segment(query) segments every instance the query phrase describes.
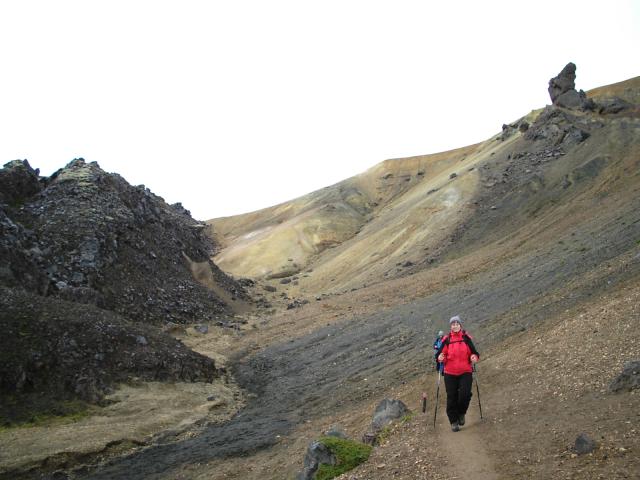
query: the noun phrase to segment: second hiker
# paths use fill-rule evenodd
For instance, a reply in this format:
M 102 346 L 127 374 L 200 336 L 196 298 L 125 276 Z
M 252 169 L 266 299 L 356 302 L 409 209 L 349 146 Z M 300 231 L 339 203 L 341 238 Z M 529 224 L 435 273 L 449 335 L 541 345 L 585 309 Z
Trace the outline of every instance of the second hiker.
M 434 367 L 436 371 L 442 371 L 441 368 L 442 366 L 437 357 L 438 357 L 440 350 L 443 344 L 444 332 L 440 330 L 433 344 L 434 353 L 435 367 Z
M 444 363 L 444 378 L 447 395 L 447 415 L 453 431 L 457 432 L 465 422 L 465 416 L 472 396 L 473 364 L 479 361 L 479 355 L 473 343 L 472 339 L 466 331 L 462 329 L 462 321 L 459 316 L 455 316 L 450 319 L 450 333 L 443 338 L 442 344 L 437 354 L 437 360 Z

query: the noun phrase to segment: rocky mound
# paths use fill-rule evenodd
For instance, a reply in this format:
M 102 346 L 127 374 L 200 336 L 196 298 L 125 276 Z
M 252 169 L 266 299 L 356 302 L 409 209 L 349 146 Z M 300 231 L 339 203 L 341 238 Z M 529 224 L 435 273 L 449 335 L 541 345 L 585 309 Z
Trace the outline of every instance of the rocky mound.
M 93 306 L 33 294 L 20 289 L 0 288 L 2 298 L 0 348 L 0 419 L 5 423 L 30 419 L 34 413 L 44 412 L 51 414 L 66 413 L 65 401 L 77 399 L 96 404 L 119 383 L 132 380 L 165 381 L 211 381 L 222 373 L 209 358 L 194 352 L 153 326 L 129 322 L 120 315 Z
M 77 159 L 45 179 L 25 161 L 8 162 L 0 172 L 0 285 L 3 289 L 0 324 L 3 330 L 0 379 L 1 391 L 14 395 L 47 394 L 57 398 L 75 397 L 94 402 L 116 382 L 134 376 L 146 379 L 205 380 L 218 374 L 212 361 L 190 351 L 161 332 L 158 327 L 168 323 L 203 323 L 216 320 L 223 324 L 231 310 L 215 292 L 196 281 L 192 274 L 192 265 L 207 266 L 217 290 L 232 299 L 248 297 L 240 285 L 221 271 L 208 259 L 216 247 L 204 233 L 204 226 L 194 220 L 180 204 L 170 206 L 143 186 L 132 187 L 119 175 L 106 173 L 96 164 Z
M 48 289 L 37 282 L 29 287 L 52 292 L 70 300 L 93 304 L 118 312 L 132 320 L 159 323 L 169 321 L 181 323 L 211 320 L 213 315 L 226 313 L 225 305 L 214 293 L 194 281 L 189 268 L 189 262 L 208 262 L 214 246 L 204 234 L 202 225 L 192 219 L 188 211 L 179 204 L 170 206 L 143 186 L 132 187 L 119 175 L 105 173 L 95 162 L 87 163 L 78 158 L 49 178 L 39 179 L 28 163 L 12 162 L 6 165 L 2 185 L 4 203 L 14 206 L 6 211 L 13 216 L 13 223 L 28 226 L 31 232 L 23 234 L 10 256 L 26 255 L 45 272 L 50 282 Z M 233 296 L 244 296 L 242 288 L 210 262 L 214 279 Z M 9 263 L 8 284 L 34 282 L 24 277 L 24 269 L 17 259 Z M 19 177 L 23 186 L 20 190 L 5 188 L 7 184 L 15 186 Z

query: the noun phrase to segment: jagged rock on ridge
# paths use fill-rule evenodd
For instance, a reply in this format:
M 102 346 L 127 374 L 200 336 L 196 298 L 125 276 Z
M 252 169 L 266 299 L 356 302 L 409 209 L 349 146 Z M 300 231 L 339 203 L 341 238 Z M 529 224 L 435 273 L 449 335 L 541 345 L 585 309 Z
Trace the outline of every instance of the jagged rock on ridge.
M 9 205 L 15 205 L 36 194 L 43 188 L 39 180 L 39 171 L 32 168 L 27 160 L 15 160 L 5 164 L 2 170 L 0 168 L 0 203 L 5 203 Z
M 550 79 L 549 82 L 548 90 L 552 103 L 556 105 L 556 100 L 562 95 L 571 91 L 575 91 L 576 67 L 575 63 L 569 62 L 557 76 Z
M 596 104 L 591 100 L 587 98 L 585 92 L 581 90 L 579 92 L 575 90 L 576 68 L 576 64 L 569 62 L 557 76 L 550 79 L 549 82 L 548 91 L 553 105 L 570 109 L 576 109 L 593 110 Z

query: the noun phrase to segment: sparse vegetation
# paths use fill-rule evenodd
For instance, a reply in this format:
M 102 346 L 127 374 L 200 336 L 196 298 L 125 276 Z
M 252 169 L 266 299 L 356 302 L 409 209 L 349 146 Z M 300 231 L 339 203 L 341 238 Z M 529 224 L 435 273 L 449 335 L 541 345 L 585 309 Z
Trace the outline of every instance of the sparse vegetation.
M 315 480 L 328 480 L 336 477 L 354 468 L 368 459 L 372 449 L 371 446 L 350 440 L 334 437 L 323 437 L 319 440 L 337 457 L 337 464 L 333 465 L 321 464 L 316 473 Z
M 0 432 L 10 429 L 17 428 L 28 428 L 38 426 L 50 426 L 76 422 L 90 415 L 89 405 L 85 402 L 78 400 L 67 400 L 69 401 L 55 402 L 46 406 L 40 405 L 30 405 L 20 409 L 18 405 L 14 405 L 14 414 L 11 418 L 4 416 L 0 416 Z M 9 405 L 16 399 L 6 398 L 2 401 Z

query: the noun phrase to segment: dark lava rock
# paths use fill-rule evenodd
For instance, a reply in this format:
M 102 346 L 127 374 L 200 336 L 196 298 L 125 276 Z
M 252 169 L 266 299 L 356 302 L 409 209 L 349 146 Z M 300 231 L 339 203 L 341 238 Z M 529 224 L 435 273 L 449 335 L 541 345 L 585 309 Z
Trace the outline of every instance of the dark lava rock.
M 594 102 L 587 98 L 584 90 L 576 91 L 575 87 L 576 71 L 576 65 L 569 62 L 557 76 L 549 80 L 548 91 L 553 105 L 569 109 L 595 110 L 596 106 Z
M 2 204 L 0 204 L 0 285 L 23 288 L 29 291 L 43 295 L 47 294 L 50 287 L 50 282 L 45 270 L 46 266 L 43 253 L 33 232 L 24 228 L 21 224 L 13 221 L 9 218 Z
M 19 418 L 18 410 L 28 410 L 29 405 L 76 399 L 97 402 L 118 383 L 134 379 L 157 380 L 209 381 L 219 374 L 212 360 L 193 352 L 160 330 L 161 324 L 208 324 L 215 316 L 231 314 L 229 307 L 212 291 L 195 279 L 192 271 L 210 270 L 207 281 L 212 280 L 232 298 L 249 298 L 242 286 L 217 268 L 209 259 L 216 246 L 206 234 L 206 226 L 194 220 L 180 204 L 170 206 L 143 186 L 132 187 L 119 175 L 104 172 L 97 164 L 76 159 L 50 177 L 43 178 L 25 161 L 8 162 L 0 172 L 0 322 L 0 389 L 2 416 Z
M 595 441 L 585 434 L 582 433 L 576 438 L 574 447 L 577 454 L 581 455 L 585 454 L 590 453 L 595 449 L 597 445 Z
M 28 225 L 33 238 L 15 245 L 11 265 L 18 264 L 18 258 L 34 245 L 41 254 L 36 263 L 49 278 L 51 294 L 59 293 L 64 299 L 89 303 L 117 312 L 133 320 L 158 324 L 166 322 L 187 323 L 209 320 L 213 314 L 228 312 L 226 305 L 213 292 L 194 280 L 190 268 L 193 263 L 207 263 L 216 282 L 233 296 L 247 297 L 243 287 L 220 271 L 209 259 L 214 246 L 198 223 L 180 206 L 170 206 L 143 186 L 133 187 L 118 175 L 104 172 L 97 164 L 76 159 L 41 183 L 46 186 L 38 190 L 35 173 L 29 166 L 11 162 L 5 176 L 30 179 L 18 192 L 32 192 L 29 198 L 20 193 L 23 205 L 10 219 L 14 224 Z
M 580 118 L 567 111 L 551 106 L 547 106 L 532 125 L 528 128 L 524 134 L 525 139 L 531 141 L 543 141 L 550 146 L 562 146 L 568 148 L 572 147 L 582 142 L 588 138 L 590 134 L 580 122 Z
M 50 404 L 67 399 L 76 398 L 96 404 L 119 383 L 137 379 L 151 381 L 211 381 L 222 373 L 215 365 L 213 360 L 190 350 L 180 342 L 153 326 L 134 323 L 115 313 L 97 307 L 34 294 L 23 290 L 0 287 L 2 306 L 0 310 L 0 324 L 2 331 L 0 338 L 0 417 L 7 419 L 18 419 L 36 404 Z
M 576 64 L 569 62 L 556 77 L 550 79 L 549 82 L 548 90 L 552 103 L 555 104 L 557 99 L 564 94 L 568 92 L 575 91 Z
M 18 206 L 28 198 L 39 192 L 42 188 L 38 175 L 40 171 L 32 169 L 27 160 L 16 160 L 5 164 L 3 169 L 0 170 L 0 203 L 4 203 L 10 206 Z
M 325 445 L 318 441 L 314 441 L 309 446 L 305 455 L 304 462 L 304 469 L 296 476 L 297 480 L 312 480 L 320 464 L 334 465 L 337 463 L 337 459 Z
M 629 109 L 633 107 L 633 105 L 618 97 L 608 98 L 599 100 L 597 105 L 598 113 L 603 114 L 616 114 Z
M 394 399 L 383 399 L 378 405 L 375 410 L 371 426 L 374 432 L 378 432 L 383 428 L 394 420 L 401 418 L 410 412 L 407 407 L 402 401 Z
M 627 362 L 624 366 L 623 371 L 613 380 L 609 386 L 609 390 L 612 392 L 625 391 L 630 391 L 640 387 L 640 360 Z
M 362 437 L 362 442 L 366 444 L 374 446 L 378 444 L 379 436 L 384 428 L 395 420 L 401 418 L 410 412 L 406 406 L 402 401 L 393 399 L 383 399 L 377 406 L 374 412 L 372 422 L 367 432 L 364 433 Z

